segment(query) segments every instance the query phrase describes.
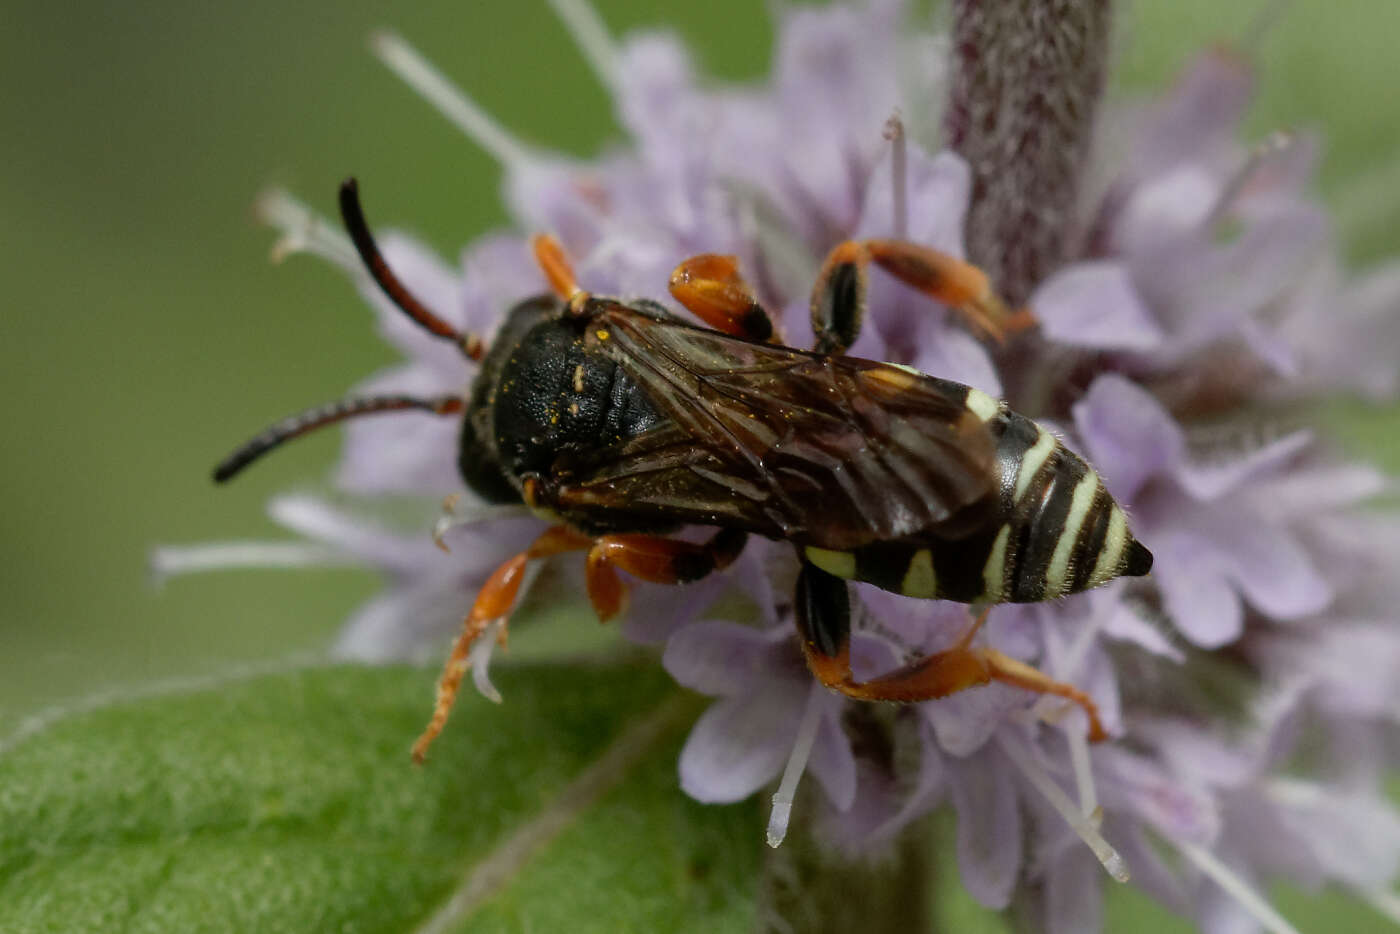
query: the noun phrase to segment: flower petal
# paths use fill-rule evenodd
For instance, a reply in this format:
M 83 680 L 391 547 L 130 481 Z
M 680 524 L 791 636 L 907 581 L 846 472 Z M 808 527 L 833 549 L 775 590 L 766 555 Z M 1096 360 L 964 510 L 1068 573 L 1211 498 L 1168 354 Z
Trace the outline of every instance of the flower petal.
M 716 702 L 696 722 L 681 752 L 679 767 L 681 786 L 692 798 L 705 803 L 728 803 L 743 800 L 777 777 L 789 755 L 808 690 L 808 685 L 785 683 Z
M 1148 391 L 1118 374 L 1106 374 L 1097 378 L 1073 409 L 1075 426 L 1097 470 L 1111 493 L 1121 502 L 1130 502 L 1151 476 L 1171 469 L 1183 454 L 1184 442 L 1180 429 L 1161 405 Z
M 1021 818 L 1013 776 L 1016 770 L 992 747 L 987 747 L 965 759 L 947 761 L 947 775 L 952 802 L 957 812 L 957 850 L 960 873 L 965 887 L 984 906 L 996 910 L 1006 908 L 1014 890 L 1022 855 Z
M 780 638 L 787 639 L 787 632 L 781 629 L 766 631 L 728 621 L 708 620 L 691 624 L 680 629 L 667 640 L 661 663 L 680 685 L 714 696 L 731 696 L 753 691 L 756 679 L 773 678 L 774 648 Z
M 1193 643 L 1204 648 L 1214 648 L 1233 642 L 1242 632 L 1243 613 L 1239 597 L 1218 565 L 1219 554 L 1211 548 L 1209 538 L 1184 530 L 1172 530 L 1153 537 L 1154 573 L 1168 612 L 1175 626 Z
M 395 493 L 439 497 L 462 490 L 463 482 L 457 468 L 457 454 L 462 427 L 460 417 L 445 417 L 422 411 L 401 411 L 347 421 L 344 426 L 345 440 L 335 479 L 338 488 L 357 493 Z M 461 379 L 447 386 L 435 370 L 415 363 L 383 371 L 352 389 L 352 395 L 405 394 L 424 397 L 461 390 Z
M 1062 855 L 1051 863 L 1045 875 L 1045 930 L 1050 934 L 1087 934 L 1102 930 L 1102 892 L 1103 868 L 1082 846 Z
M 839 811 L 848 811 L 854 803 L 857 792 L 857 776 L 856 761 L 850 742 L 841 726 L 841 716 L 845 701 L 841 697 L 828 693 L 817 700 L 824 708 L 807 768 L 819 782 L 832 805 Z
M 1127 267 L 1116 261 L 1093 261 L 1071 265 L 1054 274 L 1035 291 L 1029 303 L 1046 336 L 1059 342 L 1097 348 L 1133 350 L 1151 350 L 1162 341 L 1163 331 L 1133 286 Z

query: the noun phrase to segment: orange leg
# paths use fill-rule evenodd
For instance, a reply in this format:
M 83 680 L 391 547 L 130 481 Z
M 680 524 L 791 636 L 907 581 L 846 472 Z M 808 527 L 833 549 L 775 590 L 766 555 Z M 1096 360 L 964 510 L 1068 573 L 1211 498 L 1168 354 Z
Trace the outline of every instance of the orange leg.
M 820 351 L 840 354 L 855 341 L 865 312 L 866 267 L 871 260 L 912 288 L 958 311 L 968 326 L 981 335 L 1000 341 L 1008 334 L 1030 327 L 1034 322 L 1028 310 L 1009 311 L 997 295 L 986 275 L 979 268 L 940 251 L 902 240 L 876 239 L 840 243 L 828 254 L 817 279 L 812 298 L 812 319 Z
M 686 260 L 676 267 L 670 279 L 669 288 L 673 297 L 708 325 L 726 334 L 757 341 L 767 341 L 774 335 L 771 319 L 739 272 L 736 256 L 702 254 Z
M 444 727 L 461 685 L 472 645 L 491 623 L 508 615 L 514 604 L 529 561 L 560 553 L 588 548 L 593 540 L 562 526 L 555 526 L 545 531 L 524 551 L 503 562 L 491 575 L 481 589 L 446 662 L 437 686 L 435 706 L 430 722 L 413 746 L 412 754 L 415 762 L 423 763 L 428 748 Z
M 620 612 L 625 600 L 625 587 L 616 574 L 617 568 L 648 582 L 667 584 L 689 583 L 728 566 L 740 553 L 746 540 L 746 533 L 726 529 L 718 532 L 708 541 L 700 544 L 641 534 L 623 534 L 600 537 L 590 548 L 587 559 L 587 577 L 589 596 L 600 621 L 608 621 Z
M 573 308 L 580 307 L 588 296 L 577 283 L 572 266 L 564 249 L 555 237 L 547 234 L 540 234 L 532 237 L 531 244 L 535 259 L 545 276 L 553 291 Z
M 842 580 L 838 594 L 836 579 L 807 564 L 799 577 L 796 605 L 803 650 L 811 671 L 828 687 L 859 700 L 909 703 L 939 698 L 970 688 L 998 681 L 1035 692 L 1063 697 L 1080 705 L 1089 717 L 1089 739 L 1096 742 L 1107 738 L 1093 701 L 1075 686 L 1055 681 L 1036 669 L 989 647 L 971 648 L 970 641 L 985 621 L 987 613 L 983 612 L 953 646 L 865 682 L 854 681 L 849 658 L 849 609 Z

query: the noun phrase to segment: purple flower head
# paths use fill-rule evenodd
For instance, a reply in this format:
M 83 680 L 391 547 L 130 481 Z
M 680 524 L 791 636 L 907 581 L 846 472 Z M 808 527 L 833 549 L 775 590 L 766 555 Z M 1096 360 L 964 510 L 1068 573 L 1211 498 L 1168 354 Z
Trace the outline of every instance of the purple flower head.
M 624 634 L 662 649 L 662 664 L 681 685 L 717 699 L 696 723 L 680 757 L 680 787 L 701 802 L 734 802 L 777 783 L 769 841 L 781 841 L 797 784 L 808 771 L 821 791 L 814 822 L 821 837 L 846 852 L 880 851 L 927 811 L 947 805 L 957 814 L 957 862 L 968 891 L 993 909 L 1021 902 L 1053 932 L 1098 929 L 1104 875 L 1135 884 L 1208 930 L 1292 930 L 1259 893 L 1274 879 L 1345 885 L 1395 915 L 1388 889 L 1400 869 L 1400 820 L 1380 791 L 1396 721 L 1400 590 L 1387 557 L 1400 548 L 1400 521 L 1365 509 L 1386 478 L 1340 458 L 1311 431 L 1274 429 L 1261 415 L 1269 404 L 1343 389 L 1377 396 L 1396 392 L 1400 278 L 1392 267 L 1355 281 L 1343 274 L 1325 210 L 1306 193 L 1312 142 L 1278 135 L 1251 147 L 1237 140 L 1255 76 L 1247 60 L 1220 51 L 1201 57 L 1161 101 L 1105 114 L 1056 261 L 1025 292 L 1036 327 L 1001 345 L 980 340 L 949 310 L 872 267 L 865 326 L 851 353 L 969 384 L 1044 422 L 1090 462 L 1157 557 L 1153 574 L 1052 602 L 994 608 L 975 642 L 1080 688 L 1096 706 L 1112 741 L 1089 747 L 1080 707 L 1000 682 L 903 709 L 893 729 L 901 756 L 867 756 L 850 700 L 822 689 L 807 670 L 792 628 L 795 559 L 783 544 L 754 540 L 728 570 L 684 588 L 636 584 Z M 809 341 L 808 295 L 825 253 L 846 239 L 903 238 L 963 258 L 972 217 L 986 230 L 981 166 L 937 145 L 950 68 L 972 67 L 940 38 L 913 29 L 898 2 L 782 9 L 771 76 L 750 87 L 714 87 L 701 79 L 682 42 L 666 31 L 613 40 L 586 6 L 557 2 L 613 100 L 627 140 L 595 161 L 574 161 L 519 142 L 396 36 L 376 38 L 379 57 L 500 162 L 515 231 L 475 240 L 454 268 L 405 235 L 381 238 L 386 260 L 410 289 L 453 325 L 490 339 L 505 310 L 545 287 L 524 237 L 538 230 L 557 235 L 590 292 L 659 299 L 676 263 L 698 253 L 733 254 L 788 345 Z M 459 495 L 437 529 L 450 554 L 307 497 L 277 499 L 273 515 L 304 541 L 167 550 L 156 557 L 165 572 L 241 563 L 357 562 L 382 570 L 388 587 L 347 625 L 338 650 L 373 661 L 420 655 L 450 633 L 490 572 L 546 526 L 523 510 L 488 506 L 461 489 L 455 421 L 411 415 L 353 422 L 334 484 L 349 494 Z M 363 392 L 460 393 L 474 366 L 414 326 L 376 290 L 346 239 L 284 194 L 263 203 L 285 251 L 309 250 L 345 268 L 376 310 L 381 331 L 407 361 L 357 386 Z M 852 586 L 854 678 L 868 679 L 955 644 L 971 621 L 967 606 L 906 598 L 863 584 Z M 494 638 L 482 638 L 470 657 L 479 689 L 493 694 L 485 672 Z M 1322 741 L 1342 767 L 1322 767 L 1302 755 Z M 956 83 L 958 107 L 977 105 L 978 81 Z

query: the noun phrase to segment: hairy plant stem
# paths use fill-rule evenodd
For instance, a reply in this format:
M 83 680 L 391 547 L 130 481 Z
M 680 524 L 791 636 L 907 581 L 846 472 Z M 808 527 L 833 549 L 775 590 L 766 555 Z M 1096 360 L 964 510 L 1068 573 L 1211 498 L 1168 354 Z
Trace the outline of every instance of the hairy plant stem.
M 968 257 L 989 272 L 1004 298 L 1015 306 L 1025 302 L 1034 287 L 1066 259 L 1066 250 L 1077 241 L 1079 173 L 1087 158 L 1108 57 L 1111 11 L 1109 0 L 953 0 L 951 88 L 944 124 L 947 143 L 968 161 L 974 177 L 966 233 Z
M 1024 303 L 1035 286 L 1065 261 L 1078 238 L 1076 210 L 1080 170 L 1087 160 L 1096 110 L 1105 76 L 1111 18 L 1110 0 L 953 0 L 952 80 L 944 127 L 948 141 L 972 166 L 973 186 L 966 233 L 968 256 L 990 274 L 1004 298 L 1014 306 Z M 845 857 L 822 839 L 812 817 L 823 804 L 810 779 L 800 789 L 786 843 L 768 855 L 760 897 L 759 930 L 797 934 L 858 931 L 862 934 L 931 930 L 934 923 L 932 836 L 928 820 L 913 823 L 883 852 L 867 859 Z M 889 717 L 856 713 L 844 724 L 857 750 L 894 771 L 897 729 Z
M 782 846 L 768 853 L 759 896 L 758 930 L 767 934 L 899 934 L 933 931 L 933 858 L 929 818 L 907 826 L 889 849 L 868 857 L 842 857 L 813 826 L 813 817 L 822 806 L 821 793 L 808 781 L 798 790 L 788 835 Z

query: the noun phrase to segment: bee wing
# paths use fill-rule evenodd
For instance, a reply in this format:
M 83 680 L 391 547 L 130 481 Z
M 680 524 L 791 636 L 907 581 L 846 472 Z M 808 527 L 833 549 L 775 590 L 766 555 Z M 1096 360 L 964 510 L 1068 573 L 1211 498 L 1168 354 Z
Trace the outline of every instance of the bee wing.
M 615 304 L 594 316 L 585 339 L 623 368 L 669 421 L 623 443 L 561 460 L 553 474 L 562 507 L 600 520 L 719 523 L 836 550 L 914 535 L 952 532 L 960 511 L 987 500 L 996 489 L 995 439 L 981 418 L 964 404 L 968 387 L 887 365 L 853 358 L 824 356 L 775 345 L 750 342 Z

